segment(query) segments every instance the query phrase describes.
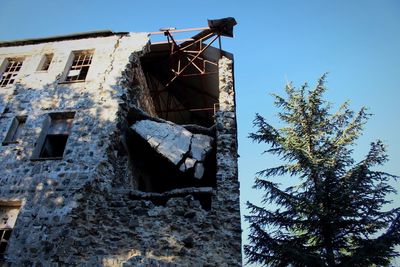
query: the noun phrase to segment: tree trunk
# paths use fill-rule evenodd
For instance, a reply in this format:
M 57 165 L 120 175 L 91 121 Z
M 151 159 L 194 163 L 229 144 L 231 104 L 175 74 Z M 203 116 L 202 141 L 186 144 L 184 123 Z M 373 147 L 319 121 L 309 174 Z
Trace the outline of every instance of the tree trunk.
M 326 243 L 326 252 L 327 262 L 329 267 L 332 267 L 336 265 L 335 262 L 335 258 L 332 243 L 330 239 L 330 237 L 328 237 L 328 239 Z

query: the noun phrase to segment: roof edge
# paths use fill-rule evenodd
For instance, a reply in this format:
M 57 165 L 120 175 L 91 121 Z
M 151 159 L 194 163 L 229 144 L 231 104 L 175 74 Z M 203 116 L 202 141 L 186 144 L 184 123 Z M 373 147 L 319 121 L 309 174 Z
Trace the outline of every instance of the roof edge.
M 17 46 L 37 44 L 47 42 L 53 42 L 58 41 L 71 40 L 87 38 L 106 37 L 114 35 L 126 35 L 130 33 L 128 32 L 114 32 L 110 30 L 98 30 L 100 31 L 95 31 L 76 33 L 64 35 L 59 35 L 40 38 L 29 39 L 25 39 L 6 41 L 0 41 L 0 47 L 6 47 Z

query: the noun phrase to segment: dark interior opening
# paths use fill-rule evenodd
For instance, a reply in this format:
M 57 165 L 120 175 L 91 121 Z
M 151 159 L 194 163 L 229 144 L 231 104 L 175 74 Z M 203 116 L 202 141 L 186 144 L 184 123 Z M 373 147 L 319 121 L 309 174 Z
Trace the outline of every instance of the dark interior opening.
M 223 52 L 211 46 L 198 58 L 184 70 L 181 75 L 174 79 L 175 74 L 173 70 L 176 70 L 188 64 L 193 55 L 189 53 L 182 52 L 173 57 L 170 56 L 170 44 L 156 44 L 150 46 L 150 52 L 141 57 L 141 63 L 146 79 L 158 116 L 163 119 L 171 121 L 178 124 L 195 124 L 207 127 L 214 125 L 214 113 L 218 107 L 219 95 L 218 67 L 216 63 Z M 188 47 L 187 50 L 198 49 L 197 47 Z M 201 73 L 198 69 L 202 69 Z
M 67 142 L 68 136 L 69 135 L 57 134 L 47 134 L 42 148 L 39 157 L 42 158 L 63 157 L 64 150 Z
M 77 80 L 85 80 L 89 69 L 89 66 L 85 66 L 83 67 L 82 67 L 77 78 Z
M 12 229 L 0 229 L 0 260 L 4 260 L 4 258 L 6 251 L 8 243 L 9 240 L 12 232 Z
M 181 172 L 176 165 L 175 165 L 158 153 L 141 137 L 133 131 L 127 131 L 127 146 L 130 150 L 129 153 L 133 177 L 137 178 L 138 189 L 145 192 L 155 192 L 160 193 L 179 188 L 196 187 L 216 187 L 216 180 L 215 176 L 216 172 L 216 163 L 215 146 L 206 158 L 204 162 L 205 171 L 203 177 L 200 179 L 195 178 L 193 171 Z

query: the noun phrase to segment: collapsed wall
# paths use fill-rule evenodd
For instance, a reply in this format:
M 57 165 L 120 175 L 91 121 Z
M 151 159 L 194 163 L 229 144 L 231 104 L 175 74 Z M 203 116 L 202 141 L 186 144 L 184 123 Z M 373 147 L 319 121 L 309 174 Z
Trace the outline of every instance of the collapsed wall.
M 27 116 L 24 130 L 16 143 L 2 146 L 0 152 L 0 207 L 17 206 L 18 216 L 9 239 L 3 261 L 16 266 L 47 265 L 54 264 L 100 266 L 234 266 L 241 264 L 241 237 L 237 164 L 237 147 L 232 58 L 222 57 L 218 63 L 217 75 L 207 80 L 202 90 L 212 92 L 200 102 L 184 101 L 191 94 L 179 92 L 183 85 L 199 93 L 199 88 L 188 86 L 197 81 L 187 80 L 172 89 L 177 108 L 167 116 L 159 94 L 153 92 L 164 90 L 162 77 L 155 77 L 152 72 L 151 46 L 144 34 L 122 34 L 111 36 L 0 48 L 0 60 L 17 53 L 31 59 L 18 83 L 0 92 L 2 112 L 0 132 L 4 138 L 14 116 Z M 73 115 L 64 150 L 60 157 L 43 158 L 37 147 L 45 125 L 50 123 L 48 134 L 57 118 L 53 113 L 61 114 L 66 112 Z M 94 49 L 93 61 L 84 83 L 63 83 L 64 64 L 70 50 Z M 32 75 L 28 69 L 44 50 L 56 54 L 52 71 Z M 193 105 L 208 105 L 204 114 L 195 114 Z M 214 98 L 220 109 L 211 111 L 209 105 Z M 50 149 L 47 155 L 59 155 Z

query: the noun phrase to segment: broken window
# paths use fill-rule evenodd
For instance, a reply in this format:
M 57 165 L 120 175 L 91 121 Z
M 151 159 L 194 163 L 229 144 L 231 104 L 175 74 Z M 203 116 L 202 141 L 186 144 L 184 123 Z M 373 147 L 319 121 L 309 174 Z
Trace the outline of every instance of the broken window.
M 47 71 L 49 68 L 53 58 L 53 54 L 52 53 L 50 54 L 45 54 L 42 59 L 39 65 L 38 70 L 39 71 Z
M 92 61 L 93 54 L 94 50 L 86 50 L 84 51 L 77 51 L 73 52 L 73 57 L 71 65 L 66 75 L 65 82 L 78 82 L 85 81 L 88 71 Z
M 19 211 L 19 205 L 14 205 L 13 203 L 9 204 L 5 203 L 6 204 L 0 204 L 0 261 L 5 259 L 6 250 L 7 250 L 10 239 Z
M 5 87 L 10 84 L 14 84 L 17 75 L 21 68 L 23 63 L 23 58 L 7 58 L 3 64 L 5 64 L 5 68 L 2 74 L 0 82 L 0 87 Z
M 3 142 L 3 145 L 11 144 L 12 143 L 16 143 L 18 138 L 20 138 L 23 129 L 27 118 L 26 116 L 18 116 L 14 118 L 12 122 L 8 132 Z
M 75 113 L 73 112 L 67 112 L 63 113 L 51 113 L 46 120 L 44 127 L 37 143 L 37 146 L 33 154 L 33 158 L 42 159 L 59 159 L 63 157 L 64 152 L 71 129 L 73 120 Z

